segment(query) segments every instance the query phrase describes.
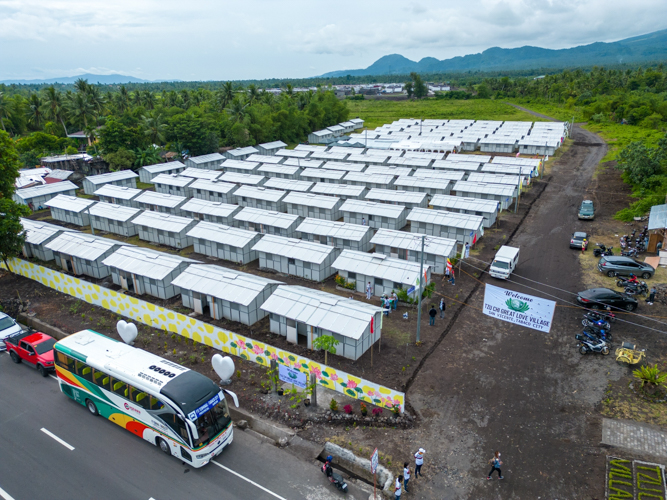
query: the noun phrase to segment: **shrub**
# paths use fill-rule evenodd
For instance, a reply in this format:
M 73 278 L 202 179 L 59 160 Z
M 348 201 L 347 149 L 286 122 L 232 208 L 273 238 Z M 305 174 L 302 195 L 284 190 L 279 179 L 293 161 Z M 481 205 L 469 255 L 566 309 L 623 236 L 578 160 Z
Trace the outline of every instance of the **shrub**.
M 334 412 L 338 411 L 338 404 L 336 400 L 332 398 L 329 405 L 330 410 Z
M 367 409 L 367 405 L 366 407 L 365 403 L 361 402 L 360 405 L 360 411 L 363 416 L 365 416 L 366 415 L 368 410 Z
M 346 414 L 352 414 L 353 412 L 352 406 L 349 404 L 347 405 L 345 405 L 343 409 Z
M 348 281 L 343 277 L 337 274 L 335 277 L 335 281 L 337 285 L 347 289 L 354 290 L 356 289 L 356 281 Z
M 646 385 L 651 386 L 655 386 L 664 385 L 667 378 L 667 372 L 661 372 L 658 368 L 657 363 L 653 366 L 642 366 L 638 369 L 633 371 L 634 377 L 641 381 L 642 388 Z
M 383 413 L 383 409 L 377 407 L 372 410 L 372 415 L 375 416 L 379 416 Z

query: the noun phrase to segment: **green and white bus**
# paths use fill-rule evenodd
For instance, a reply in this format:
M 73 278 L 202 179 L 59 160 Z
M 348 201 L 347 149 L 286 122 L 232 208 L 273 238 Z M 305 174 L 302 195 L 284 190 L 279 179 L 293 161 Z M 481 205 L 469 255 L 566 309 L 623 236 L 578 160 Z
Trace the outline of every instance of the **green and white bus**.
M 58 341 L 54 346 L 54 361 L 61 391 L 87 408 L 94 415 L 101 415 L 140 437 L 160 447 L 163 452 L 173 455 L 195 467 L 203 467 L 233 441 L 233 426 L 224 393 L 212 380 L 203 375 L 158 356 L 107 337 L 91 330 L 84 330 Z M 225 391 L 230 395 L 238 407 L 237 396 L 230 391 Z

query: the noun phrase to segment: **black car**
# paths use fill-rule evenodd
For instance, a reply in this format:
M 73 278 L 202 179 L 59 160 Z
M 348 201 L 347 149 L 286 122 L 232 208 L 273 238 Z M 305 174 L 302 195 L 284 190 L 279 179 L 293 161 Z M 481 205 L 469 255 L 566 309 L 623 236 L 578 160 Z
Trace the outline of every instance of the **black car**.
M 638 306 L 638 301 L 634 298 L 625 294 L 606 288 L 594 288 L 579 292 L 577 299 L 580 305 L 592 309 L 601 309 L 608 305 L 613 308 L 624 309 L 628 311 L 634 311 Z
M 574 232 L 570 241 L 570 248 L 576 248 L 581 249 L 583 245 L 583 241 L 586 240 L 588 243 L 588 237 L 587 233 L 583 232 Z
M 642 262 L 638 262 L 628 256 L 602 256 L 598 263 L 598 270 L 610 277 L 619 276 L 629 276 L 633 274 L 642 278 L 643 279 L 648 279 L 652 277 L 655 271 L 655 269 L 650 265 Z

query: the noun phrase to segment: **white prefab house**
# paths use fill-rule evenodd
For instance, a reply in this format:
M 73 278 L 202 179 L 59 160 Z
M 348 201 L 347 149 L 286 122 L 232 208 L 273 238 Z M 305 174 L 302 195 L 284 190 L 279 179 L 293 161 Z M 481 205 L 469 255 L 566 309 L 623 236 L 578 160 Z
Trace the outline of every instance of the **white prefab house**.
M 223 172 L 233 172 L 245 174 L 255 174 L 260 165 L 260 163 L 242 160 L 228 159 L 222 164 Z
M 332 265 L 338 274 L 349 282 L 356 282 L 356 291 L 365 292 L 370 281 L 373 295 L 378 296 L 385 294 L 390 295 L 393 290 L 408 289 L 413 286 L 418 286 L 418 280 L 420 276 L 420 263 L 411 262 L 377 253 L 372 254 L 349 250 L 344 250 Z M 424 273 L 426 277 L 426 282 L 422 282 L 422 286 L 427 286 L 431 280 L 431 266 L 424 263 Z
M 54 256 L 52 251 L 44 246 L 64 232 L 74 231 L 63 227 L 39 221 L 34 221 L 29 219 L 21 218 L 21 223 L 24 229 L 25 235 L 25 239 L 22 251 L 24 258 L 35 258 L 45 262 L 53 260 Z
M 523 177 L 518 175 L 511 175 L 477 172 L 476 172 L 468 175 L 467 181 L 488 184 L 500 184 L 512 186 L 516 189 L 519 189 L 523 184 Z
M 522 176 L 522 185 L 526 186 L 530 184 L 531 178 L 537 175 L 535 167 L 527 165 L 499 164 L 492 163 L 488 163 L 483 166 L 480 173 L 487 174 L 498 174 L 516 176 Z
M 246 159 L 246 161 L 256 162 L 265 165 L 271 164 L 272 165 L 282 164 L 285 161 L 286 157 L 273 155 L 272 156 L 268 156 L 260 154 L 253 154 Z
M 333 133 L 334 137 L 339 137 L 345 134 L 345 128 L 338 125 L 334 125 L 326 128 Z
M 491 227 L 496 222 L 500 207 L 500 202 L 493 200 L 489 200 L 477 198 L 467 198 L 458 196 L 440 195 L 436 195 L 431 200 L 430 204 L 434 209 L 480 216 L 484 217 L 483 224 L 485 228 Z
M 336 141 L 334 134 L 330 130 L 326 130 L 314 131 L 308 135 L 308 142 L 312 144 L 328 144 Z
M 390 157 L 385 151 L 383 154 L 364 154 L 358 153 L 350 155 L 347 161 L 354 163 L 372 166 L 380 166 L 385 165 L 387 161 Z
M 346 184 L 340 184 L 321 182 L 317 182 L 310 192 L 317 194 L 336 196 L 342 200 L 353 199 L 363 199 L 368 191 L 368 187 Z
M 186 177 L 196 179 L 205 179 L 210 181 L 216 179 L 221 176 L 223 172 L 220 170 L 208 170 L 191 167 L 189 167 L 182 171 L 179 175 L 181 177 Z
M 404 157 L 393 157 L 388 161 L 386 166 L 392 167 L 403 168 L 407 168 L 411 170 L 416 169 L 427 169 L 431 168 L 431 165 L 435 158 L 426 158 Z
M 288 158 L 281 164 L 292 166 L 297 166 L 304 169 L 307 168 L 320 168 L 326 163 L 322 160 L 305 159 L 297 158 Z
M 447 179 L 444 178 L 430 177 L 402 176 L 395 180 L 394 187 L 397 189 L 413 192 L 425 193 L 431 196 L 439 194 L 449 194 L 451 190 L 451 182 Z
M 259 209 L 250 207 L 244 208 L 234 216 L 234 221 L 236 226 L 243 229 L 264 234 L 273 234 L 288 237 L 293 237 L 297 227 L 300 223 L 301 217 L 297 215 Z
M 258 154 L 259 150 L 251 146 L 242 148 L 238 148 L 224 152 L 223 155 L 227 158 L 231 160 L 244 160 L 250 156 L 254 154 Z M 226 164 L 222 166 L 226 169 Z
M 79 226 L 86 226 L 90 225 L 90 219 L 88 209 L 97 203 L 93 200 L 60 194 L 45 203 L 45 206 L 50 207 L 51 215 L 53 219 Z
M 147 294 L 164 300 L 169 299 L 180 294 L 180 289 L 171 282 L 191 264 L 201 264 L 198 261 L 140 247 L 121 247 L 102 262 L 110 268 L 113 282 L 125 290 L 137 295 Z
M 162 163 L 141 167 L 138 171 L 140 182 L 149 183 L 153 177 L 162 174 L 177 174 L 186 169 L 185 165 L 179 161 L 171 161 L 173 162 Z
M 407 217 L 408 220 L 411 224 L 411 232 L 457 240 L 459 244 L 463 246 L 467 243 L 471 245 L 482 237 L 484 233 L 483 222 L 483 216 L 472 215 L 431 209 L 416 208 L 411 210 Z
M 204 255 L 241 264 L 246 264 L 259 258 L 256 252 L 251 248 L 261 239 L 262 235 L 256 232 L 220 224 L 208 222 L 200 222 L 187 233 L 193 239 L 195 252 Z
M 253 246 L 253 250 L 258 252 L 260 269 L 270 269 L 277 272 L 300 277 L 317 282 L 321 282 L 333 274 L 332 264 L 341 251 L 338 248 L 298 239 L 290 238 L 267 234 L 257 243 Z
M 185 166 L 190 167 L 211 170 L 219 170 L 221 167 L 221 163 L 225 160 L 224 156 L 218 153 L 213 153 L 211 154 L 204 155 L 188 158 L 185 162 Z
M 257 145 L 257 149 L 260 155 L 273 156 L 281 149 L 286 148 L 288 145 L 281 141 L 272 141 L 274 142 L 265 143 Z
M 138 208 L 100 202 L 90 208 L 91 224 L 94 229 L 127 237 L 136 236 L 138 232 L 137 228 L 133 221 L 143 210 Z
M 369 191 L 364 198 L 367 200 L 396 205 L 401 205 L 409 209 L 417 207 L 428 207 L 428 196 L 426 193 L 406 190 L 380 189 L 374 188 Z
M 363 302 L 348 299 L 329 293 L 305 287 L 280 285 L 261 307 L 270 314 L 270 332 L 286 337 L 286 341 L 296 344 L 302 343 L 312 348 L 314 340 L 323 335 L 332 336 L 340 343 L 336 346 L 336 354 L 356 361 L 376 342 L 381 339 L 381 319 L 382 309 Z
M 296 166 L 277 164 L 262 164 L 262 166 L 257 169 L 257 174 L 272 178 L 292 179 L 293 180 L 299 179 L 302 170 L 300 167 Z
M 107 184 L 96 190 L 94 194 L 99 197 L 100 201 L 108 203 L 138 208 L 138 205 L 136 198 L 144 191 L 142 190 L 133 188 L 116 186 L 115 185 Z
M 89 195 L 93 195 L 97 189 L 107 184 L 112 184 L 118 186 L 123 186 L 132 188 L 136 188 L 136 180 L 139 176 L 131 170 L 122 170 L 119 171 L 87 177 L 83 179 L 83 188 L 85 193 Z
M 456 196 L 494 200 L 499 201 L 501 210 L 509 208 L 512 203 L 514 194 L 516 190 L 513 186 L 498 184 L 488 184 L 465 181 L 457 181 L 452 189 L 451 194 Z
M 353 151 L 350 150 L 346 151 L 337 153 L 329 151 L 322 152 L 318 151 L 316 152 L 312 152 L 309 158 L 311 158 L 325 161 L 326 162 L 344 162 L 348 155 Z
M 149 191 L 145 191 L 135 199 L 139 208 L 173 215 L 181 215 L 181 207 L 186 203 L 188 199 L 187 197 Z
M 342 170 L 348 172 L 361 172 L 366 169 L 366 165 L 362 164 L 334 161 L 326 161 L 326 163 L 320 168 L 330 170 Z
M 395 178 L 393 175 L 381 174 L 369 174 L 364 172 L 358 173 L 354 172 L 350 172 L 345 175 L 343 182 L 348 184 L 365 186 L 370 189 L 374 188 L 389 189 L 394 185 Z
M 292 191 L 307 192 L 313 187 L 314 183 L 307 181 L 290 179 L 286 179 L 273 177 L 268 179 L 264 184 L 263 187 L 272 189 L 276 189 L 284 191 Z
M 364 122 L 364 120 L 359 118 L 354 118 L 354 119 L 347 120 L 354 125 L 354 130 L 363 128 Z
M 412 172 L 413 168 L 394 166 L 396 165 L 385 165 L 383 166 L 371 166 L 366 169 L 365 173 L 372 174 L 391 175 L 395 177 L 404 176 L 409 176 Z
M 225 172 L 221 177 L 220 175 L 219 180 L 224 182 L 244 185 L 259 186 L 263 185 L 266 181 L 266 177 L 261 175 L 245 174 L 234 172 Z
M 234 194 L 236 201 L 239 206 L 256 208 L 266 210 L 282 212 L 286 209 L 283 200 L 288 191 L 269 189 L 263 186 L 254 186 L 242 185 Z
M 399 230 L 407 224 L 406 218 L 408 211 L 404 206 L 381 203 L 363 200 L 356 200 L 350 199 L 343 204 L 341 209 L 346 223 L 365 225 L 375 229 L 385 228 Z
M 433 165 L 433 169 L 437 170 L 441 170 L 460 171 L 468 173 L 472 172 L 476 172 L 480 170 L 482 164 L 480 163 L 466 161 L 464 162 L 455 162 L 447 160 L 436 160 Z
M 190 196 L 190 191 L 188 186 L 195 182 L 195 178 L 179 176 L 178 174 L 161 174 L 154 177 L 150 182 L 154 184 L 156 192 L 172 195 L 186 197 L 186 198 Z
M 317 168 L 319 169 L 311 168 L 305 168 L 300 174 L 300 178 L 306 180 L 313 182 L 341 183 L 343 178 L 348 173 L 344 170 L 332 170 Z
M 460 171 L 453 171 L 424 169 L 420 169 L 415 171 L 412 175 L 412 177 L 417 178 L 425 178 L 444 179 L 452 181 L 456 181 L 463 180 L 466 176 L 468 172 Z
M 276 152 L 276 156 L 297 159 L 304 159 L 308 157 L 312 154 L 313 150 L 307 150 L 297 149 L 293 150 L 285 149 L 281 149 Z
M 56 262 L 63 269 L 75 275 L 85 275 L 100 279 L 109 276 L 110 270 L 102 261 L 125 244 L 118 241 L 77 232 L 64 232 L 44 246 L 52 251 Z
M 269 313 L 259 308 L 282 283 L 277 281 L 215 265 L 193 264 L 173 280 L 173 284 L 180 288 L 183 306 L 191 309 L 200 314 L 205 314 L 215 319 L 223 318 L 250 326 L 256 323 Z
M 447 161 L 456 162 L 469 162 L 481 164 L 490 162 L 493 156 L 487 155 L 465 154 L 451 154 L 447 157 Z
M 139 239 L 176 248 L 185 248 L 193 244 L 191 237 L 187 236 L 187 232 L 196 225 L 198 221 L 188 218 L 147 210 L 137 216 L 133 221 L 138 230 Z
M 78 188 L 75 184 L 70 181 L 64 181 L 60 182 L 40 185 L 33 187 L 25 188 L 16 190 L 12 197 L 16 203 L 26 205 L 33 210 L 39 210 L 45 208 L 45 203 L 60 194 L 71 196 L 75 196 Z
M 197 198 L 191 198 L 181 207 L 182 215 L 197 220 L 210 222 L 214 222 L 227 225 L 233 225 L 233 216 L 240 211 L 241 207 L 234 205 L 204 200 Z
M 371 247 L 371 239 L 373 231 L 370 227 L 335 221 L 326 221 L 321 219 L 311 218 L 305 218 L 297 228 L 297 235 L 300 239 L 317 243 L 336 247 L 340 249 L 350 249 L 365 252 L 370 251 Z
M 238 184 L 227 182 L 222 182 L 218 180 L 214 180 L 198 179 L 189 186 L 192 197 L 201 199 L 229 204 L 231 204 L 235 202 L 233 194 L 238 188 Z
M 409 232 L 379 229 L 370 241 L 375 245 L 375 252 L 394 258 L 419 263 L 421 262 L 421 255 L 422 235 Z M 436 274 L 445 274 L 447 259 L 456 257 L 457 240 L 430 236 L 426 236 L 424 240 L 424 264 L 431 266 L 432 272 Z
M 342 215 L 340 211 L 343 202 L 340 198 L 333 196 L 327 196 L 310 193 L 298 192 L 290 192 L 283 200 L 285 204 L 287 212 L 294 215 L 298 215 L 302 217 L 309 217 L 330 220 L 336 220 L 340 219 Z

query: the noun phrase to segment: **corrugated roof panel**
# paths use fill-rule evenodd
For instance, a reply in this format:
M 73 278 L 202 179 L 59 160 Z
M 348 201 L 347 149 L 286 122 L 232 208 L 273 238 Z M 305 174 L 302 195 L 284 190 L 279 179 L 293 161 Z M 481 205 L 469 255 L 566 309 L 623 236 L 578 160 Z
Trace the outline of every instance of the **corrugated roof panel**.
M 368 188 L 364 186 L 345 184 L 317 182 L 310 192 L 318 194 L 325 194 L 333 196 L 341 196 L 361 197 Z
M 296 231 L 298 232 L 343 239 L 353 241 L 361 241 L 371 229 L 370 227 L 361 225 L 335 221 L 331 221 L 314 218 L 305 218 L 301 224 L 297 227 Z
M 192 183 L 196 179 L 189 177 L 183 176 L 176 174 L 159 174 L 151 179 L 149 182 L 155 184 L 161 184 L 169 186 L 185 187 Z
M 340 161 L 328 161 L 320 168 L 331 170 L 340 170 L 352 172 L 360 172 L 364 170 L 367 166 L 361 164 L 355 163 L 351 163 Z
M 341 211 L 347 212 L 358 213 L 380 216 L 397 219 L 402 217 L 407 209 L 401 205 L 395 205 L 384 203 L 352 199 L 347 199 L 341 207 Z
M 513 197 L 516 188 L 512 186 L 500 184 L 493 184 L 463 181 L 457 181 L 452 189 L 458 193 L 465 193 L 469 192 L 474 193 L 486 194 L 502 196 Z
M 99 202 L 90 208 L 90 215 L 118 221 L 125 222 L 131 219 L 138 214 L 142 212 L 142 209 L 120 205 L 102 202 Z
M 212 192 L 222 193 L 224 194 L 232 192 L 237 189 L 237 185 L 235 183 L 218 181 L 220 180 L 197 179 L 196 181 L 189 186 L 192 189 L 199 189 Z
M 310 190 L 314 183 L 310 181 L 300 181 L 291 179 L 277 178 L 270 178 L 264 185 L 264 187 L 286 191 L 295 191 L 306 192 Z
M 261 163 L 262 165 L 271 164 L 281 164 L 285 157 L 272 156 L 259 154 L 253 154 L 246 159 L 246 161 L 255 162 Z
M 98 237 L 83 233 L 75 232 L 64 232 L 44 246 L 48 249 L 85 260 L 94 261 L 110 250 L 125 245 L 124 243 L 114 240 Z
M 235 220 L 239 220 L 247 222 L 257 223 L 286 229 L 293 225 L 299 218 L 299 216 L 280 212 L 260 209 L 252 207 L 245 207 L 238 213 L 234 217 Z
M 307 179 L 315 179 L 316 181 L 320 179 L 327 179 L 340 180 L 346 175 L 347 171 L 343 170 L 331 170 L 320 168 L 317 169 L 313 168 L 306 168 L 300 173 L 300 177 Z
M 78 186 L 70 181 L 63 181 L 59 182 L 47 184 L 27 188 L 17 189 L 14 194 L 24 200 L 43 196 L 56 193 L 60 193 L 72 190 L 77 190 Z
M 196 198 L 190 198 L 181 208 L 182 211 L 204 214 L 215 216 L 228 217 L 241 209 L 238 205 L 225 204 L 221 202 L 217 202 Z
M 288 193 L 284 191 L 272 189 L 268 189 L 263 186 L 254 186 L 242 185 L 239 189 L 235 191 L 234 196 L 239 197 L 245 197 L 272 202 L 279 202 Z
M 181 168 L 185 169 L 185 165 L 179 161 L 173 161 L 171 162 L 162 163 L 141 167 L 140 170 L 146 171 L 150 173 L 159 173 Z
M 196 164 L 201 164 L 216 161 L 222 162 L 225 158 L 224 156 L 218 153 L 213 153 L 211 154 L 203 155 L 189 158 L 189 162 L 190 161 Z
M 198 168 L 194 167 L 189 167 L 177 174 L 181 177 L 187 177 L 195 179 L 203 179 L 212 180 L 217 178 L 222 175 L 222 171 L 211 170 Z
M 87 180 L 94 184 L 99 184 L 113 182 L 138 177 L 138 174 L 137 174 L 131 170 L 121 170 L 119 171 L 113 172 L 92 176 L 86 177 L 86 181 Z
M 93 193 L 98 196 L 103 196 L 126 200 L 131 200 L 143 192 L 142 190 L 125 186 L 118 186 L 111 184 L 105 184 Z
M 259 148 L 260 147 L 267 150 L 284 148 L 288 145 L 280 140 L 266 143 L 259 144 Z
M 265 177 L 261 175 L 246 174 L 234 172 L 226 172 L 221 176 L 219 178 L 220 181 L 241 184 L 254 185 L 258 185 L 262 183 L 265 179 Z
M 387 229 L 379 229 L 371 240 L 372 244 L 404 249 L 421 252 L 422 235 L 418 233 L 411 233 Z M 457 249 L 457 240 L 426 235 L 424 243 L 424 250 L 426 253 L 448 257 Z
M 482 226 L 484 217 L 475 215 L 422 208 L 413 208 L 407 216 L 408 221 L 421 222 L 450 227 L 462 228 L 468 230 L 478 231 Z
M 56 208 L 76 213 L 82 212 L 96 203 L 94 200 L 60 194 L 44 203 L 44 205 L 52 208 Z
M 170 208 L 174 208 L 178 207 L 188 199 L 186 197 L 151 191 L 145 191 L 133 201 L 144 204 L 161 206 Z
M 185 263 L 195 263 L 200 264 L 201 262 L 171 254 L 159 252 L 142 247 L 132 247 L 122 246 L 112 254 L 102 261 L 104 265 L 117 268 L 126 272 L 158 280 L 162 280 Z
M 372 188 L 365 196 L 366 200 L 373 201 L 378 200 L 376 201 L 403 204 L 401 203 L 421 204 L 428 195 L 425 193 L 411 191 L 387 189 Z
M 238 248 L 243 248 L 250 243 L 259 239 L 261 235 L 256 232 L 211 222 L 201 221 L 186 233 L 188 236 L 199 239 L 228 245 Z
M 340 198 L 333 196 L 327 196 L 310 193 L 300 192 L 291 192 L 282 200 L 286 203 L 296 204 L 300 205 L 309 206 L 327 209 L 334 209 L 341 200 Z
M 306 262 L 320 264 L 333 252 L 338 251 L 335 247 L 293 238 L 288 238 L 269 234 L 265 234 L 262 239 L 253 246 L 252 250 L 286 257 L 300 260 Z
M 374 253 L 372 254 L 350 250 L 343 250 L 337 259 L 333 263 L 332 267 L 338 270 L 342 270 L 389 280 L 398 283 L 415 285 L 417 280 L 420 276 L 420 263 L 407 261 L 393 258 L 380 254 Z M 430 265 L 424 264 L 424 270 L 426 273 Z
M 163 213 L 146 210 L 137 216 L 132 222 L 136 225 L 141 225 L 156 229 L 168 231 L 177 233 L 194 225 L 196 221 L 186 217 L 181 217 L 164 213 Z
M 61 232 L 72 232 L 73 230 L 40 221 L 34 221 L 29 219 L 21 218 L 21 222 L 26 234 L 26 243 L 38 245 L 42 244 L 45 241 L 52 236 Z
M 437 209 L 441 207 L 445 209 L 449 208 L 461 210 L 468 210 L 486 213 L 494 213 L 498 211 L 500 202 L 496 200 L 445 195 L 434 195 L 430 201 L 430 205 Z

